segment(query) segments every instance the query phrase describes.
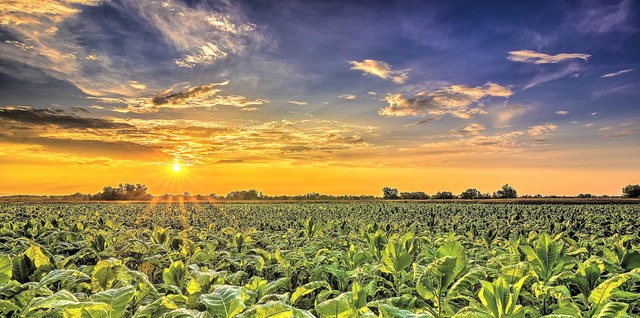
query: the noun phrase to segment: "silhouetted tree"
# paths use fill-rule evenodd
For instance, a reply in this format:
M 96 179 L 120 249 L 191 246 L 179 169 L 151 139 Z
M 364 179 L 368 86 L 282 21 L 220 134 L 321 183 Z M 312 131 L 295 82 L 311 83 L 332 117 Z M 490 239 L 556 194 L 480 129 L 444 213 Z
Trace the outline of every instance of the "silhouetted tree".
M 502 186 L 502 188 L 494 193 L 494 198 L 517 198 L 517 191 L 512 187 L 507 184 L 506 184 Z
M 383 199 L 397 199 L 399 198 L 398 194 L 398 190 L 396 188 L 392 188 L 386 187 L 382 189 L 383 193 Z
M 640 185 L 636 184 L 637 185 L 628 185 L 622 189 L 623 196 L 629 198 L 640 198 Z
M 429 195 L 423 192 L 417 191 L 419 192 L 401 192 L 399 195 L 400 199 L 409 200 L 422 200 L 429 199 Z
M 482 198 L 482 194 L 479 190 L 472 188 L 471 188 L 461 193 L 459 197 L 462 199 L 478 199 Z
M 454 199 L 455 197 L 452 192 L 447 191 L 443 191 L 441 192 L 437 192 L 435 196 L 435 199 Z

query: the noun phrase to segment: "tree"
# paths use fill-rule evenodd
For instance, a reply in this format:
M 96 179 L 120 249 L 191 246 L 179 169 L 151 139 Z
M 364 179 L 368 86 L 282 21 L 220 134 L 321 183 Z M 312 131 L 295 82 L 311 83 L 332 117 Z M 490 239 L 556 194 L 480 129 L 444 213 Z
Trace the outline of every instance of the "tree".
M 454 199 L 454 196 L 452 192 L 447 191 L 443 191 L 441 192 L 437 192 L 435 196 L 435 199 Z
M 479 190 L 472 188 L 471 188 L 461 193 L 459 197 L 462 199 L 478 199 L 482 198 L 482 194 Z
M 640 185 L 636 184 L 637 185 L 628 185 L 622 189 L 623 196 L 629 198 L 640 198 Z
M 501 189 L 494 193 L 494 198 L 517 198 L 517 191 L 513 188 L 507 184 L 504 184 Z
M 383 199 L 397 199 L 399 198 L 398 194 L 398 190 L 396 188 L 392 188 L 386 187 L 382 189 L 383 193 Z

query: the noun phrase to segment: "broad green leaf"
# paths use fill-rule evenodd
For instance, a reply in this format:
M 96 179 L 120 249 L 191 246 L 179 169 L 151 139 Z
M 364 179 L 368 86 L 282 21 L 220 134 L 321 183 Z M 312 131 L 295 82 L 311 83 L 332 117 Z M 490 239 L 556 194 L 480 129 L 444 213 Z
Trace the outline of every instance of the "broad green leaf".
M 135 291 L 132 286 L 128 286 L 116 289 L 111 289 L 92 295 L 91 298 L 93 301 L 108 304 L 111 308 L 109 313 L 111 318 L 119 318 L 124 316 L 126 307 L 133 298 Z
M 24 255 L 16 256 L 12 261 L 12 277 L 16 280 L 21 283 L 26 283 L 30 281 L 29 277 L 36 269 L 36 268 L 33 262 L 28 256 Z
M 12 267 L 13 265 L 11 259 L 6 255 L 0 255 L 0 285 L 3 285 L 7 283 L 12 277 Z
M 434 316 L 428 313 L 414 313 L 408 310 L 401 309 L 387 304 L 379 304 L 378 308 L 381 317 L 398 318 L 434 318 Z
M 71 305 L 66 305 L 63 309 L 63 318 L 110 318 L 109 313 L 111 309 L 108 305 L 103 303 L 87 302 L 81 302 Z
M 627 310 L 629 305 L 625 303 L 615 302 L 610 302 L 605 305 L 604 305 L 602 309 L 598 315 L 597 318 L 605 318 L 624 317 L 623 315 L 625 314 Z
M 94 292 L 102 291 L 110 289 L 116 280 L 116 279 L 121 278 L 124 273 L 126 273 L 126 269 L 120 260 L 110 259 L 108 260 L 102 260 L 97 263 L 93 270 L 92 275 L 92 280 L 91 285 Z
M 592 311 L 594 315 L 598 314 L 602 308 L 608 301 L 612 294 L 614 290 L 627 281 L 631 277 L 627 274 L 620 274 L 606 280 L 596 287 L 591 293 L 588 299 L 592 306 Z
M 440 246 L 436 252 L 436 257 L 440 258 L 448 256 L 455 258 L 455 266 L 451 276 L 455 277 L 458 276 L 466 267 L 468 264 L 468 260 L 464 248 L 460 242 L 451 240 L 441 246 Z
M 178 288 L 182 288 L 183 281 L 185 280 L 188 274 L 188 269 L 184 265 L 182 261 L 176 261 L 171 264 L 169 268 L 165 268 L 163 271 L 163 280 L 166 284 L 178 287 Z
M 291 304 L 295 304 L 299 298 L 312 292 L 319 288 L 322 288 L 331 289 L 330 285 L 325 281 L 313 281 L 315 282 L 311 282 L 299 287 L 295 290 L 291 296 Z
M 51 265 L 49 258 L 44 254 L 39 246 L 33 245 L 32 244 L 24 253 L 24 255 L 28 256 L 33 262 L 36 267 L 36 268 L 40 268 L 43 266 L 47 265 Z
M 164 314 L 170 312 L 179 308 L 177 304 L 168 298 L 166 297 L 161 297 L 150 304 L 145 306 L 140 306 L 136 312 L 133 316 L 133 318 L 151 318 L 160 317 Z
M 258 305 L 237 316 L 239 318 L 287 318 L 291 317 L 296 318 L 315 318 L 312 314 L 307 311 L 295 308 L 283 302 L 279 301 L 270 301 L 264 304 Z
M 68 291 L 62 290 L 48 297 L 38 299 L 27 309 L 30 311 L 35 311 L 41 309 L 52 309 L 61 308 L 66 306 L 70 306 L 74 305 L 78 303 L 78 299 L 72 294 Z
M 213 293 L 201 295 L 198 301 L 207 307 L 207 311 L 215 317 L 220 317 L 224 318 L 233 317 L 239 314 L 246 308 L 243 297 L 243 292 L 241 287 L 226 285 L 216 287 Z
M 338 318 L 357 317 L 358 313 L 357 309 L 353 304 L 353 297 L 352 292 L 343 293 L 332 299 L 327 300 L 319 304 L 315 307 L 316 311 L 320 318 Z
M 10 312 L 16 312 L 20 310 L 20 307 L 17 306 L 12 302 L 8 300 L 2 299 L 0 299 L 0 312 L 6 315 L 7 317 Z

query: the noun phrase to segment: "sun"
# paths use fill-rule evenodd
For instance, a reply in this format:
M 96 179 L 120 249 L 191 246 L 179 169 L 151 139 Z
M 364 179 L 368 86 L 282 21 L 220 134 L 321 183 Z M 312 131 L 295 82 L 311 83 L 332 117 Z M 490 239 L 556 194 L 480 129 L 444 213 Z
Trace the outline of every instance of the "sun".
M 179 172 L 181 170 L 181 166 L 177 163 L 176 162 L 173 166 L 173 168 L 172 168 L 174 172 Z

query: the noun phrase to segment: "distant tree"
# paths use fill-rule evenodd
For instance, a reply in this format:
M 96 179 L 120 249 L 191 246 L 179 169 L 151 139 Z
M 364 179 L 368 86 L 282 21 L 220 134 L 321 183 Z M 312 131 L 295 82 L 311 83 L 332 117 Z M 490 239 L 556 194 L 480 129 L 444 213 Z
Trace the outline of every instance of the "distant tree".
M 437 192 L 434 198 L 437 199 L 454 199 L 455 197 L 452 192 L 447 191 L 443 191 L 441 192 Z
M 226 199 L 233 200 L 254 200 L 258 199 L 259 195 L 258 191 L 253 189 L 249 190 L 233 191 L 227 194 Z
M 479 190 L 472 188 L 471 188 L 461 193 L 459 197 L 462 199 L 478 199 L 482 198 L 483 195 L 482 194 Z
M 636 184 L 637 185 L 628 185 L 622 189 L 623 196 L 629 198 L 640 198 L 640 185 Z
M 396 188 L 392 188 L 386 187 L 382 189 L 383 193 L 383 199 L 399 199 L 398 191 Z
M 401 192 L 399 195 L 400 199 L 409 200 L 424 200 L 429 199 L 429 195 L 424 192 L 419 191 L 417 192 Z
M 597 196 L 590 194 L 582 194 L 582 193 L 578 195 L 577 198 L 594 198 Z
M 517 191 L 513 188 L 507 184 L 504 184 L 501 189 L 494 193 L 494 198 L 517 198 Z

